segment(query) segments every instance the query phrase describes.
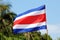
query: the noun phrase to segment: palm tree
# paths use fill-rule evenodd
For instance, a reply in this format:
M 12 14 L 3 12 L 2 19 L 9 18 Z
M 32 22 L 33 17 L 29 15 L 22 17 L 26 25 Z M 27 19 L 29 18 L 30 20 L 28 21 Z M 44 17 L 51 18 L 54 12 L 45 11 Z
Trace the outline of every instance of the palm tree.
M 12 33 L 12 29 L 11 26 L 12 28 L 13 18 L 17 15 L 12 12 L 10 12 L 9 7 L 10 9 L 10 5 L 0 5 L 0 32 L 7 36 L 9 36 L 10 33 Z

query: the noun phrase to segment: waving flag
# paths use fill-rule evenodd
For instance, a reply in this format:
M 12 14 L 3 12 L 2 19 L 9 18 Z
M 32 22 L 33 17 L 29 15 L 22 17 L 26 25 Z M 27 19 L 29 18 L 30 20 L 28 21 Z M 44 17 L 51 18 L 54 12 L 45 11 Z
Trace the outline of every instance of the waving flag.
M 13 32 L 15 33 L 19 33 L 30 32 L 39 30 L 43 29 L 47 29 L 46 22 L 46 16 L 45 9 L 45 5 L 39 7 L 38 8 L 32 9 L 20 14 L 15 18 L 13 28 Z

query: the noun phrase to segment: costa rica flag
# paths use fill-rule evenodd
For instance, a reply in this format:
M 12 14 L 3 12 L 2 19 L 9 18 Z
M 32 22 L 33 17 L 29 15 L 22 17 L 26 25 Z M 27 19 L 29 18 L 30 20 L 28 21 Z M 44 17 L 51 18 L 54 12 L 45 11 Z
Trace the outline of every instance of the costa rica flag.
M 27 11 L 16 16 L 13 23 L 14 23 L 13 26 L 13 32 L 15 33 L 19 33 L 30 32 L 39 30 L 43 29 L 47 29 L 46 20 L 46 14 L 45 9 L 45 5 L 43 5 L 37 8 L 31 9 Z

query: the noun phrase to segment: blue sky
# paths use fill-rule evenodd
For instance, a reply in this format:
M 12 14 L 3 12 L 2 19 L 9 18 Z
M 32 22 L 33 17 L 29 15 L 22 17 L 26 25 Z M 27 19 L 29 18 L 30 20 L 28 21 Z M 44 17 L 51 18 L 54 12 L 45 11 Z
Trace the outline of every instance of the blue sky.
M 46 6 L 46 11 L 47 17 L 47 21 L 49 36 L 50 34 L 53 39 L 54 40 L 58 37 L 60 37 L 60 17 L 59 19 L 60 15 L 60 4 L 59 6 L 60 0 L 4 0 L 4 2 L 8 2 L 12 5 L 11 10 L 17 14 L 17 15 L 26 11 L 30 9 L 38 7 L 45 4 Z

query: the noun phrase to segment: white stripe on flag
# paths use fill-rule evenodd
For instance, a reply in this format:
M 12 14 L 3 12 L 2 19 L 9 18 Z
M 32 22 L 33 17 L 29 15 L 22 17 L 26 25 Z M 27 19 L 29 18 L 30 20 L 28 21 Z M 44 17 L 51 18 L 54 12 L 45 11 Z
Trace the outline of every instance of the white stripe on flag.
M 31 12 L 28 14 L 18 17 L 13 21 L 15 21 L 28 16 L 33 16 L 41 14 L 44 14 L 45 13 L 45 9 L 43 10 Z
M 47 25 L 46 24 L 46 22 L 41 22 L 41 23 L 29 24 L 18 24 L 13 26 L 13 29 L 22 29 L 33 28 L 39 26 Z

